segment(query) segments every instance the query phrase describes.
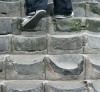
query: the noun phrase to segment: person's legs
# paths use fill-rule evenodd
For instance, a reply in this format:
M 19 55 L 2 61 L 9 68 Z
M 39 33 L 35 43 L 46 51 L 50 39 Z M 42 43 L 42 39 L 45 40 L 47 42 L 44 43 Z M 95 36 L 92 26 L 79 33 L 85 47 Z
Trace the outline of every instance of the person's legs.
M 46 10 L 47 8 L 47 4 L 48 0 L 25 0 L 25 1 L 26 15 L 27 15 L 31 12 L 35 12 L 37 10 Z
M 72 10 L 72 5 L 71 0 L 53 0 L 54 2 L 54 14 L 57 15 L 63 15 L 68 16 L 72 14 L 73 8 Z

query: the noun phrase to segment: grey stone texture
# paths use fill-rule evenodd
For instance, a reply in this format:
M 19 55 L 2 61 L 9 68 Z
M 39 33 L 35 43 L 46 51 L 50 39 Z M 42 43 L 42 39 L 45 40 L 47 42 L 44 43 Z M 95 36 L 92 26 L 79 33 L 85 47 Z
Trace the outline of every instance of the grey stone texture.
M 45 79 L 45 62 L 43 61 L 44 57 L 43 55 L 10 55 L 10 57 L 8 61 L 7 61 L 5 66 L 6 68 L 6 79 L 9 80 L 28 80 L 39 79 L 37 80 L 41 79 L 39 80 L 43 79 L 41 80 Z
M 100 36 L 99 35 L 91 34 L 84 34 L 84 36 L 86 40 L 85 40 L 84 53 L 89 54 L 93 54 L 100 53 L 100 43 L 99 45 L 100 41 Z
M 92 80 L 100 79 L 100 65 L 99 61 L 100 59 L 100 55 L 96 54 L 87 54 L 89 55 L 85 55 L 87 56 L 86 61 L 86 79 L 94 79 Z
M 0 35 L 13 34 L 17 34 L 15 35 L 20 34 L 21 31 L 18 29 L 18 20 L 20 19 L 16 18 L 12 18 L 5 17 L 1 18 L 0 19 Z
M 86 29 L 92 32 L 100 32 L 100 24 L 99 26 L 100 22 L 99 24 L 100 20 L 99 18 L 87 18 L 86 21 Z
M 86 3 L 82 2 L 83 3 L 79 3 L 75 2 L 77 3 L 73 3 L 73 8 L 74 16 L 77 17 L 81 17 L 79 16 L 84 17 L 86 16 Z
M 10 2 L 0 1 L 0 17 L 21 17 L 21 5 L 20 1 L 12 2 Z
M 31 80 L 17 80 L 19 81 L 14 80 L 12 81 L 5 81 L 3 87 L 2 88 L 2 92 L 16 92 L 14 91 L 21 92 L 45 92 L 43 90 L 42 81 L 35 80 L 37 81 Z
M 89 17 L 100 17 L 100 3 L 96 2 L 91 3 L 87 4 L 86 9 L 86 16 Z
M 31 29 L 22 29 L 21 24 L 23 20 L 23 17 L 25 17 L 24 0 L 0 0 L 0 92 L 35 92 L 99 92 L 100 90 L 100 62 L 99 64 L 100 56 L 100 33 L 99 35 L 100 29 L 99 24 L 100 20 L 99 18 L 100 16 L 100 0 L 72 0 L 73 9 L 75 16 L 74 18 L 68 18 L 59 20 L 54 18 L 53 8 L 54 8 L 52 1 L 53 0 L 48 0 L 48 14 L 45 18 L 41 19 L 35 28 Z M 7 55 L 8 52 L 11 55 Z M 6 35 L 9 34 L 11 35 Z M 3 81 L 6 80 L 8 81 Z M 82 81 L 85 80 L 84 82 Z
M 39 80 L 16 80 L 18 81 L 14 80 L 9 80 L 7 81 L 0 81 L 0 89 L 3 89 L 1 90 L 0 91 L 1 92 L 16 92 L 14 91 L 21 92 L 25 92 L 23 91 L 27 92 L 31 91 L 36 92 L 99 92 L 100 88 L 100 80 L 86 80 L 85 83 L 81 80 L 82 81 L 75 80 L 77 81 L 45 81 L 41 80 L 43 81 Z
M 8 35 L 0 35 L 0 53 L 5 53 L 10 52 L 11 48 L 10 45 L 11 47 L 10 41 L 11 43 L 10 36 Z
M 3 55 L 0 55 L 0 80 L 6 79 L 5 78 L 5 62 L 4 64 L 5 59 L 4 59 Z M 1 86 L 0 89 L 1 90 Z M 0 91 L 0 92 L 1 92 L 2 91 Z
M 27 51 L 26 52 L 40 53 L 47 53 L 47 47 L 46 36 L 45 35 L 43 36 L 30 37 L 18 36 L 13 36 L 12 41 L 12 51 L 23 52 Z
M 70 55 L 66 54 L 68 55 L 50 55 L 49 57 L 49 55 L 45 57 L 46 63 L 46 79 L 49 80 L 69 80 L 74 79 L 72 80 L 79 79 L 84 79 L 85 77 L 85 67 L 84 63 L 85 65 L 84 59 L 82 55 Z
M 55 53 L 60 54 L 68 54 L 71 53 L 69 54 L 78 53 L 83 53 L 83 43 L 84 45 L 83 40 L 83 36 L 80 34 L 76 35 L 48 35 L 48 53 L 53 54 L 57 54 Z
M 45 84 L 45 91 L 48 92 L 88 92 L 86 87 L 84 83 L 80 81 L 51 81 L 47 84 Z

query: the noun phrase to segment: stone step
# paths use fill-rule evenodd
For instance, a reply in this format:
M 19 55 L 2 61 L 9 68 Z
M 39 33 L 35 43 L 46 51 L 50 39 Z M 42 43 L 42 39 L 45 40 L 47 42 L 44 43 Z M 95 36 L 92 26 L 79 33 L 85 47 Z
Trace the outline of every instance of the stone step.
M 67 82 L 63 81 L 43 81 L 37 80 L 39 81 L 35 80 L 30 80 L 32 81 L 28 80 L 24 80 L 20 81 L 20 80 L 15 81 L 17 80 L 12 80 L 12 81 L 10 80 L 8 81 L 4 81 L 2 82 L 1 80 L 1 90 L 2 88 L 1 92 L 9 92 L 7 91 L 14 92 L 14 91 L 21 92 L 19 91 L 23 92 L 26 91 L 26 92 L 30 91 L 35 92 L 89 92 L 87 89 L 86 84 L 82 81 L 65 81 Z
M 39 35 L 54 34 L 59 34 L 57 35 L 62 34 L 62 35 L 64 34 L 79 33 L 84 31 L 84 33 L 86 29 L 87 30 L 90 32 L 94 32 L 99 33 L 100 31 L 100 18 L 85 18 L 87 17 L 82 18 L 78 17 L 79 18 L 70 18 L 58 20 L 59 19 L 53 19 L 52 17 L 48 17 L 41 19 L 35 28 L 29 29 L 24 29 L 21 27 L 22 19 L 23 18 L 14 18 L 16 17 L 10 18 L 5 18 L 7 17 L 3 18 L 5 17 L 1 18 L 0 19 L 0 35 L 14 34 L 15 35 L 23 35 L 26 31 L 27 35 L 26 33 L 27 36 L 29 32 L 31 36 L 32 35 Z
M 91 1 L 89 2 L 96 1 L 100 1 L 98 0 L 72 0 L 72 2 L 83 2 L 88 1 L 86 2 Z M 11 1 L 9 2 L 14 1 L 21 1 L 19 0 L 0 0 L 1 1 Z M 53 0 L 48 0 L 48 2 L 53 2 Z M 20 0 L 23 1 L 25 0 Z
M 14 35 L 0 35 L 0 51 L 1 55 L 3 53 L 10 53 L 21 54 L 19 53 L 28 54 L 34 54 L 38 53 L 39 54 L 44 54 L 42 53 L 47 54 L 47 53 L 52 54 L 83 54 L 81 53 L 86 54 L 96 54 L 96 53 L 100 54 L 100 43 L 99 45 L 100 39 L 100 35 L 98 34 L 92 34 L 91 32 L 91 34 L 87 32 L 88 33 L 84 32 L 86 33 L 75 34 L 67 35 L 68 34 L 64 35 L 49 35 L 51 34 L 45 35 L 38 35 L 34 36 L 30 37 L 32 36 Z
M 84 80 L 78 81 L 48 81 L 42 80 L 44 81 L 38 80 L 16 80 L 18 81 L 14 80 L 10 80 L 8 81 L 1 81 L 0 84 L 0 90 L 1 88 L 0 92 L 9 92 L 7 91 L 14 92 L 14 91 L 21 92 L 19 91 L 23 92 L 26 91 L 26 92 L 30 91 L 37 92 L 99 92 L 100 90 L 100 80 L 90 80 L 82 81 Z
M 0 55 L 0 80 L 35 80 L 33 79 L 38 80 L 64 80 L 89 80 L 89 79 L 93 80 L 100 79 L 100 64 L 99 62 L 100 58 L 100 54 L 70 54 L 52 55 L 41 54 L 29 55 L 21 55 L 23 54 L 17 55 L 10 55 L 12 54 L 7 55 L 3 54 L 5 55 Z
M 99 14 L 100 6 L 100 2 L 88 2 L 90 3 L 84 2 L 73 2 L 73 10 L 76 18 L 77 17 L 99 17 L 100 19 L 100 12 Z M 25 13 L 24 4 L 23 0 L 22 1 L 18 1 L 12 2 L 14 1 L 10 2 L 0 1 L 0 17 L 25 17 Z M 53 15 L 53 3 L 49 3 L 48 6 L 48 10 L 47 8 L 48 15 L 54 16 Z

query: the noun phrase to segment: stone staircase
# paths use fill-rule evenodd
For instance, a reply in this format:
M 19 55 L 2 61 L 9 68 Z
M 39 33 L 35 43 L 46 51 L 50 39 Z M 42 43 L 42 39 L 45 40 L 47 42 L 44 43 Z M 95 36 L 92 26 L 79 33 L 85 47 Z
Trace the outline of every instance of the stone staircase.
M 23 19 L 24 16 L 25 18 L 24 9 L 24 0 L 0 0 L 0 92 L 100 92 L 100 0 L 72 0 L 75 16 L 74 18 L 70 18 L 58 20 L 53 18 L 53 5 L 52 0 L 48 0 L 48 14 L 45 18 L 41 19 L 36 28 L 30 29 L 24 29 L 21 27 L 21 23 Z

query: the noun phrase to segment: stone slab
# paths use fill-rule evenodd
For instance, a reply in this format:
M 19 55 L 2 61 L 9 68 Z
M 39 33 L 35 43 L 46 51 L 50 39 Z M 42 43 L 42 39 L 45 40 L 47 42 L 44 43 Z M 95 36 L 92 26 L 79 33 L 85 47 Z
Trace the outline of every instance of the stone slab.
M 86 57 L 86 79 L 94 79 L 92 80 L 100 79 L 100 65 L 99 61 L 100 59 L 100 55 L 98 54 L 87 54 Z
M 0 80 L 4 80 L 5 78 L 5 66 L 4 59 L 4 55 L 0 55 Z M 1 92 L 1 91 L 0 90 L 0 92 Z
M 45 56 L 46 66 L 46 79 L 49 80 L 71 80 L 80 79 L 84 79 L 85 77 L 85 65 L 83 56 L 79 55 L 71 55 L 73 54 L 68 55 L 64 54 L 65 55 L 51 55 Z
M 0 53 L 6 53 L 11 51 L 11 40 L 9 35 L 0 35 Z
M 96 17 L 100 18 L 100 2 L 94 2 L 92 3 L 86 4 L 86 16 L 89 17 Z
M 6 79 L 9 80 L 34 80 L 32 79 L 40 80 L 44 80 L 45 78 L 45 62 L 43 61 L 44 57 L 43 55 L 10 55 L 10 57 L 8 61 L 7 59 L 6 66 Z
M 80 53 L 83 53 L 83 44 L 84 46 L 83 40 L 83 36 L 80 34 L 76 34 L 78 35 L 48 35 L 48 53 L 53 54 L 67 54 L 78 53 L 76 54 Z
M 87 18 L 86 21 L 86 30 L 88 30 L 92 32 L 100 32 L 100 24 L 99 26 L 100 22 L 100 19 L 98 18 Z
M 47 47 L 46 36 L 45 35 L 41 36 L 37 35 L 39 36 L 30 37 L 20 36 L 13 36 L 12 41 L 12 47 L 13 45 L 12 51 L 16 53 L 21 53 L 21 52 L 25 54 L 25 52 L 28 53 L 32 53 L 30 52 L 35 53 L 47 53 Z
M 0 17 L 21 17 L 21 8 L 20 1 L 12 2 L 0 1 Z
M 81 81 L 51 81 L 47 84 L 45 84 L 45 91 L 48 92 L 88 92 L 86 87 L 84 83 Z
M 21 92 L 25 92 L 23 91 L 28 92 L 30 91 L 35 92 L 45 92 L 43 90 L 42 81 L 36 80 L 19 80 L 15 81 L 17 80 L 13 80 L 11 81 L 5 81 L 3 87 L 2 86 L 2 91 L 5 92 L 5 91 L 8 92 L 16 92 L 14 91 Z
M 75 2 L 77 3 L 73 3 L 73 7 L 74 17 L 85 17 L 86 15 L 86 3 L 82 2 L 83 3 L 79 3 Z
M 85 37 L 84 41 L 85 40 L 84 53 L 89 54 L 94 54 L 98 53 L 99 55 L 100 51 L 100 43 L 99 45 L 100 41 L 100 37 L 99 34 L 90 34 L 86 33 L 85 35 L 84 33 L 84 39 Z

